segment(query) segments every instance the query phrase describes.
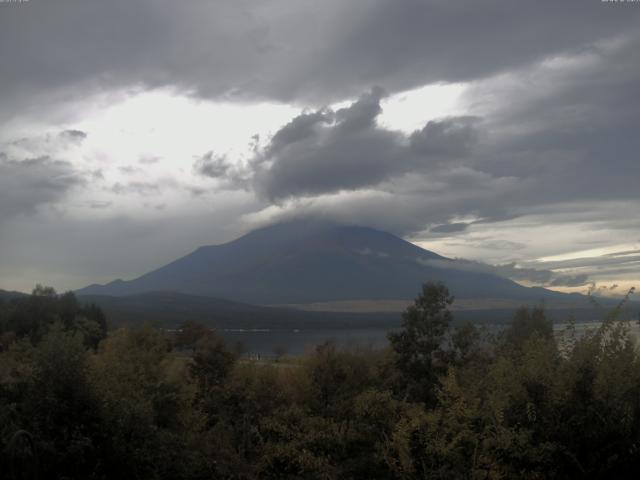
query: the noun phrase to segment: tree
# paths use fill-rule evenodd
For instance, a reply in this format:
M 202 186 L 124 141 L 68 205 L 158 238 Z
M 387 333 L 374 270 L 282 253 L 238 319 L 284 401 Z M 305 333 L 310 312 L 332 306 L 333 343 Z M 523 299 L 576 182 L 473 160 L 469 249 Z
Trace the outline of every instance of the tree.
M 306 357 L 301 368 L 298 373 L 302 376 L 300 384 L 304 386 L 302 395 L 311 411 L 320 415 L 338 418 L 349 417 L 348 407 L 352 402 L 353 397 L 368 387 L 371 381 L 370 366 L 364 357 L 347 352 L 340 351 L 333 342 L 328 341 L 317 346 L 312 354 Z
M 211 329 L 200 323 L 195 321 L 187 320 L 182 323 L 175 337 L 174 341 L 175 347 L 180 348 L 188 349 L 195 352 L 198 343 L 201 339 L 211 335 Z
M 65 331 L 81 333 L 85 345 L 95 349 L 98 345 L 107 335 L 107 320 L 101 309 L 94 304 L 80 304 L 73 292 L 67 292 L 59 296 L 53 288 L 37 285 L 30 296 L 13 299 L 0 313 L 0 330 L 2 347 L 6 347 L 7 339 L 14 339 L 27 338 L 34 344 L 38 344 L 54 324 L 60 324 Z
M 511 347 L 517 349 L 521 349 L 527 340 L 534 335 L 550 341 L 554 339 L 552 322 L 548 320 L 542 307 L 535 307 L 531 310 L 527 307 L 522 306 L 517 310 L 509 326 L 504 332 L 503 338 L 506 344 Z
M 416 299 L 413 304 L 406 309 L 402 316 L 402 330 L 398 332 L 392 332 L 388 336 L 394 355 L 394 364 L 400 375 L 400 388 L 412 400 L 423 402 L 432 406 L 436 400 L 434 387 L 438 384 L 438 377 L 446 373 L 446 364 L 443 358 L 443 343 L 453 317 L 447 307 L 454 301 L 446 286 L 441 283 L 434 283 L 428 282 L 423 285 L 422 292 Z
M 215 335 L 210 335 L 200 339 L 196 348 L 191 367 L 191 372 L 198 381 L 202 390 L 205 392 L 215 386 L 219 386 L 224 382 L 231 371 L 235 362 L 235 355 L 227 349 L 223 340 Z
M 96 449 L 93 440 L 98 425 L 97 408 L 98 402 L 90 387 L 88 373 L 89 368 L 88 355 L 81 335 L 77 332 L 64 331 L 61 324 L 55 324 L 43 338 L 34 351 L 33 375 L 23 406 L 29 413 L 28 419 L 29 425 L 27 431 L 33 435 L 40 458 L 52 478 L 77 478 L 90 475 L 94 468 Z
M 147 326 L 131 329 L 121 329 L 112 333 L 92 358 L 91 381 L 93 389 L 100 400 L 99 413 L 101 420 L 101 430 L 95 437 L 99 446 L 102 474 L 99 478 L 144 478 L 159 479 L 209 478 L 214 475 L 188 474 L 189 470 L 199 471 L 214 461 L 201 458 L 198 447 L 200 431 L 204 428 L 204 416 L 194 406 L 193 388 L 186 382 L 186 369 L 183 361 L 170 354 L 168 339 L 158 330 Z

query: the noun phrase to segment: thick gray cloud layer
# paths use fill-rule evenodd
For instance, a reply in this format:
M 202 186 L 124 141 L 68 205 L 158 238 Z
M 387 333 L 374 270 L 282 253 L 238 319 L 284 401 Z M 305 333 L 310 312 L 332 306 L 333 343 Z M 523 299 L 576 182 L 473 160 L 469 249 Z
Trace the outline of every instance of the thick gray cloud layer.
M 429 122 L 423 129 L 407 136 L 378 126 L 374 120 L 379 113 L 379 97 L 369 93 L 341 112 L 351 115 L 352 124 L 340 118 L 339 112 L 319 111 L 301 115 L 274 136 L 271 144 L 254 160 L 254 183 L 256 190 L 272 200 L 309 199 L 292 205 L 300 215 L 319 214 L 369 223 L 378 215 L 389 222 L 378 226 L 405 234 L 423 231 L 430 225 L 434 235 L 467 230 L 455 217 L 471 216 L 484 223 L 536 214 L 547 216 L 547 222 L 605 222 L 611 228 L 637 228 L 631 211 L 640 205 L 636 179 L 640 178 L 640 137 L 635 133 L 640 115 L 640 65 L 635 56 L 638 34 L 595 46 L 573 57 L 560 57 L 473 84 L 467 95 L 475 100 L 477 117 L 458 117 Z M 327 196 L 350 190 L 359 194 L 343 195 L 338 206 Z M 612 202 L 628 202 L 630 210 L 608 208 Z M 536 85 L 524 81 L 529 77 Z M 296 215 L 286 210 L 283 215 Z
M 637 53 L 640 8 L 631 3 L 569 1 L 517 2 L 504 1 L 454 2 L 439 0 L 327 0 L 322 2 L 233 0 L 180 2 L 164 0 L 33 0 L 22 3 L 0 3 L 0 57 L 3 61 L 0 79 L 0 129 L 15 117 L 82 116 L 82 111 L 68 106 L 97 92 L 108 96 L 164 86 L 183 94 L 209 99 L 239 101 L 265 99 L 295 103 L 307 109 L 258 146 L 252 158 L 241 161 L 213 151 L 182 167 L 199 175 L 202 182 L 192 185 L 136 179 L 134 168 L 120 169 L 121 177 L 102 179 L 99 189 L 161 205 L 161 191 L 186 189 L 192 196 L 206 198 L 207 187 L 229 195 L 256 195 L 233 210 L 247 221 L 240 229 L 302 214 L 367 225 L 426 240 L 470 236 L 476 228 L 526 216 L 536 216 L 547 225 L 586 222 L 622 232 L 640 232 L 637 219 L 640 137 L 636 134 L 640 112 L 640 64 Z M 88 184 L 91 177 L 57 153 L 59 144 L 78 144 L 91 137 L 91 132 L 70 129 L 46 139 L 39 132 L 14 142 L 0 160 L 0 221 L 13 221 L 63 201 L 74 188 Z M 437 82 L 466 82 L 465 116 L 436 119 L 407 135 L 378 124 L 385 95 Z M 576 285 L 587 280 L 581 270 L 563 275 L 550 273 L 552 268 L 636 269 L 632 254 L 600 265 L 556 264 L 519 268 L 502 260 L 502 274 L 551 285 Z M 125 236 L 132 232 L 149 243 L 144 250 L 153 251 L 158 234 L 140 234 L 133 218 L 108 225 Z M 193 214 L 194 219 L 231 222 L 229 214 L 208 206 Z M 494 250 L 519 251 L 524 244 L 493 238 Z M 108 212 L 114 199 L 88 198 L 99 212 Z M 156 156 L 141 156 L 135 168 L 148 168 L 160 162 Z M 322 107 L 338 101 L 359 98 L 343 109 Z M 185 235 L 185 251 L 194 241 Z M 73 229 L 59 229 L 60 238 Z
M 413 0 L 390 1 L 384 0 L 328 0 L 321 2 L 232 0 L 179 2 L 164 0 L 60 0 L 52 1 L 34 0 L 20 4 L 0 4 L 0 56 L 3 60 L 0 94 L 5 110 L 29 100 L 38 103 L 50 91 L 67 98 L 91 90 L 135 85 L 156 86 L 173 85 L 207 97 L 262 98 L 324 102 L 356 95 L 367 85 L 380 84 L 393 92 L 437 81 L 469 81 L 506 71 L 558 53 L 579 51 L 595 40 L 626 32 L 637 25 L 640 9 L 580 1 L 510 2 L 506 1 L 460 2 Z

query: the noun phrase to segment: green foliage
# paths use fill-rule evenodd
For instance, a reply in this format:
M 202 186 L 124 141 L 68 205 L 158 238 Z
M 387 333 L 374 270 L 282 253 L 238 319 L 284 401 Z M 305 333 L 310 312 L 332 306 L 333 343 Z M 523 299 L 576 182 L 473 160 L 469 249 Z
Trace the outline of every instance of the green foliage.
M 65 331 L 81 332 L 84 344 L 92 348 L 96 348 L 98 344 L 107 334 L 107 322 L 104 314 L 98 306 L 91 304 L 85 305 L 79 303 L 72 291 L 58 296 L 53 288 L 37 285 L 30 296 L 14 299 L 0 306 L 0 349 L 5 348 L 16 339 L 27 338 L 33 343 L 38 343 L 46 334 L 53 325 L 60 324 Z
M 348 414 L 348 406 L 355 396 L 366 388 L 371 382 L 370 366 L 364 357 L 345 352 L 340 352 L 333 343 L 327 342 L 316 347 L 315 352 L 306 359 L 302 367 L 302 372 L 307 381 L 304 401 L 312 411 L 329 417 L 342 418 Z
M 511 323 L 503 333 L 503 341 L 509 348 L 516 349 L 521 349 L 526 341 L 528 341 L 531 336 L 536 335 L 545 339 L 549 340 L 553 339 L 553 327 L 551 321 L 547 319 L 543 307 L 536 307 L 530 310 L 528 307 L 522 307 L 517 310 Z
M 198 382 L 200 388 L 201 394 L 205 396 L 222 385 L 230 373 L 236 358 L 232 352 L 228 351 L 223 340 L 211 332 L 207 332 L 209 333 L 198 340 L 190 369 L 193 376 Z
M 390 333 L 388 337 L 394 354 L 394 363 L 397 370 L 401 373 L 399 386 L 408 396 L 411 400 L 424 402 L 428 405 L 433 405 L 436 400 L 435 390 L 438 383 L 438 379 L 446 370 L 446 364 L 443 360 L 444 352 L 442 347 L 451 322 L 452 316 L 448 308 L 453 301 L 447 288 L 443 284 L 425 283 L 422 288 L 422 292 L 416 299 L 413 305 L 409 306 L 402 316 L 402 331 Z
M 103 422 L 100 435 L 104 468 L 109 478 L 190 478 L 189 472 L 199 472 L 212 468 L 205 459 L 195 457 L 189 449 L 197 442 L 204 425 L 204 416 L 199 410 L 192 408 L 196 391 L 182 380 L 186 374 L 186 368 L 177 379 L 172 375 L 177 359 L 170 355 L 168 339 L 150 326 L 137 329 L 125 329 L 114 332 L 100 347 L 99 352 L 93 358 L 92 381 L 93 387 L 100 399 L 100 415 Z M 193 463 L 187 462 L 183 458 L 191 458 Z
M 475 411 L 467 402 L 456 378 L 455 372 L 452 368 L 443 379 L 438 392 L 439 405 L 435 409 L 426 411 L 416 406 L 407 409 L 396 424 L 388 443 L 388 457 L 393 470 L 399 478 L 461 478 L 472 477 L 479 472 L 477 465 L 478 436 L 474 429 L 474 417 Z
M 174 337 L 149 326 L 112 331 L 105 338 L 106 322 L 99 309 L 80 305 L 72 294 L 58 295 L 49 288 L 37 287 L 32 297 L 0 305 L 1 342 L 0 355 L 0 466 L 3 478 L 130 479 L 378 479 L 633 478 L 640 469 L 640 355 L 621 306 L 607 315 L 599 327 L 580 335 L 574 327 L 556 335 L 542 308 L 517 310 L 512 323 L 495 340 L 470 324 L 451 326 L 451 298 L 443 285 L 428 284 L 403 317 L 403 330 L 390 335 L 390 347 L 384 352 L 342 350 L 327 342 L 301 358 L 284 357 L 272 362 L 241 359 L 213 332 L 198 323 L 186 323 Z
M 212 330 L 201 323 L 189 320 L 182 323 L 174 339 L 174 347 L 195 350 L 200 340 L 210 335 Z

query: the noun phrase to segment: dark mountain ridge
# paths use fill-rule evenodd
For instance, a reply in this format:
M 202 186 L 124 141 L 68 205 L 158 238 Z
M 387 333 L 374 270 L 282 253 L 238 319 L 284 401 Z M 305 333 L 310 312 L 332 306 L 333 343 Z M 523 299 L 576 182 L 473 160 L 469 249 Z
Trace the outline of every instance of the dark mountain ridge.
M 15 291 L 11 291 L 1 290 L 0 288 L 0 301 L 9 301 L 17 298 L 21 298 L 27 296 L 27 294 Z
M 364 299 L 410 299 L 414 297 L 424 281 L 443 281 L 457 298 L 496 298 L 520 300 L 524 302 L 567 299 L 572 296 L 539 288 L 527 288 L 508 279 L 489 273 L 456 269 L 456 262 L 385 232 L 363 227 L 339 225 L 323 222 L 297 221 L 261 228 L 223 245 L 204 246 L 177 260 L 130 281 L 117 280 L 105 285 L 91 285 L 76 292 L 81 295 L 99 295 L 122 296 L 161 291 L 220 298 L 252 304 L 297 304 Z

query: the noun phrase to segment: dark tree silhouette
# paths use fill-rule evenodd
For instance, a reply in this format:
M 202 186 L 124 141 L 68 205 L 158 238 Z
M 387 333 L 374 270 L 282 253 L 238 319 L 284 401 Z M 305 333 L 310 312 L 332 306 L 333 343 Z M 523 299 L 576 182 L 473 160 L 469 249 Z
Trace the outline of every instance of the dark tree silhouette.
M 436 400 L 434 388 L 438 381 L 438 377 L 446 372 L 446 366 L 443 360 L 443 343 L 453 317 L 448 309 L 454 299 L 449 293 L 447 287 L 440 283 L 424 283 L 421 293 L 402 315 L 402 331 L 389 333 L 388 337 L 395 355 L 394 360 L 395 366 L 401 375 L 400 386 L 411 400 L 424 402 L 429 405 L 433 404 Z

